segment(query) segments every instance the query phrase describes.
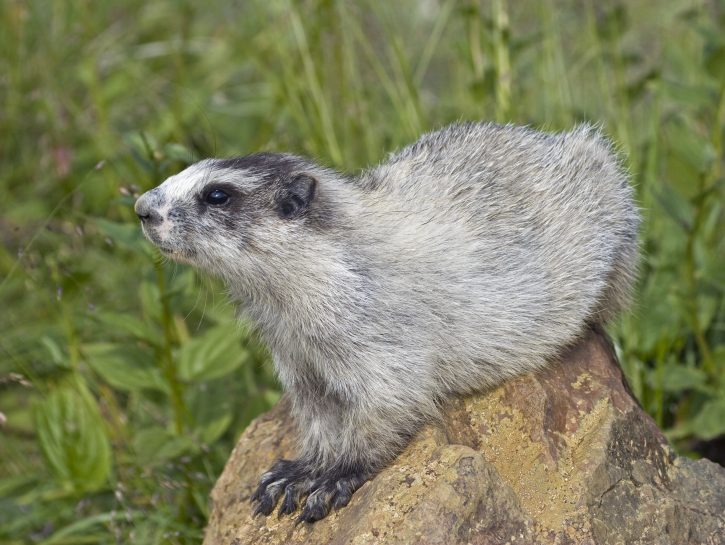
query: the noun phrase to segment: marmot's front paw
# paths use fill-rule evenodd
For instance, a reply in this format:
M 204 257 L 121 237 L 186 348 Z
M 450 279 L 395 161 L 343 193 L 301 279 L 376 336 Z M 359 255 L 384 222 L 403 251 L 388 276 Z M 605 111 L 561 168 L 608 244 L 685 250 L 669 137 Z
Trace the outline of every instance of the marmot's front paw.
M 332 508 L 338 509 L 347 505 L 353 494 L 369 477 L 363 472 L 351 470 L 333 472 L 327 476 L 322 476 L 313 483 L 301 513 L 298 518 L 297 522 L 314 522 L 327 516 Z
M 279 515 L 290 513 L 297 509 L 302 496 L 307 494 L 313 482 L 312 478 L 307 465 L 298 460 L 278 460 L 269 470 L 261 476 L 259 486 L 251 496 L 251 500 L 258 503 L 254 510 L 254 515 L 261 514 L 268 515 L 272 512 L 283 492 L 285 496 L 279 511 Z
M 330 512 L 331 508 L 339 508 L 347 505 L 353 494 L 367 479 L 368 475 L 360 471 L 348 470 L 333 470 L 328 474 L 313 478 L 308 465 L 298 460 L 279 460 L 261 477 L 259 486 L 252 496 L 251 500 L 258 503 L 253 513 L 268 515 L 272 512 L 280 497 L 285 494 L 278 512 L 280 516 L 294 512 L 306 497 L 302 511 L 296 522 L 314 522 L 323 518 Z

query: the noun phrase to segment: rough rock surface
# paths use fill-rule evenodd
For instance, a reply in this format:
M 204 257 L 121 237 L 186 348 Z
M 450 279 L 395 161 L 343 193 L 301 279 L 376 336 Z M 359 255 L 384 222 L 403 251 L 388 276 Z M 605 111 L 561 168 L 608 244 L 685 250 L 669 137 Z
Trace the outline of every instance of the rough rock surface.
M 249 497 L 260 476 L 276 459 L 294 457 L 295 430 L 285 401 L 253 422 L 241 437 L 212 493 L 213 508 L 204 543 L 210 545 L 275 544 L 534 544 L 725 544 L 725 469 L 706 460 L 694 461 L 675 456 L 653 421 L 641 409 L 629 393 L 608 341 L 593 331 L 546 370 L 514 379 L 491 391 L 451 403 L 442 424 L 428 426 L 390 466 L 356 492 L 349 506 L 312 525 L 296 525 L 294 516 L 252 518 Z

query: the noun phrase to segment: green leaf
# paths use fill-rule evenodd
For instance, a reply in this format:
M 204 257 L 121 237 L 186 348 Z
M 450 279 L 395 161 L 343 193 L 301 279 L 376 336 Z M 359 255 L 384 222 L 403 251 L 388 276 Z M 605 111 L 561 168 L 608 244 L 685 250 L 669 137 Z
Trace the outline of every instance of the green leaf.
M 62 350 L 56 341 L 51 336 L 45 335 L 40 338 L 40 343 L 45 347 L 52 362 L 58 366 L 69 367 L 67 360 Z
M 265 389 L 263 396 L 265 400 L 270 407 L 275 405 L 281 397 L 281 393 L 279 391 L 270 389 Z
M 136 461 L 141 466 L 154 466 L 174 458 L 187 454 L 198 452 L 198 442 L 191 436 L 177 436 L 165 428 L 156 426 L 137 431 L 133 443 L 136 454 Z
M 213 442 L 223 434 L 232 422 L 233 416 L 232 390 L 227 380 L 221 379 L 210 382 L 205 382 L 187 390 L 187 406 L 194 419 L 194 426 L 202 441 L 208 444 Z
M 153 355 L 148 351 L 136 346 L 122 346 L 110 343 L 83 344 L 83 349 L 88 365 L 113 387 L 127 391 L 139 391 L 145 389 L 155 389 L 167 393 L 168 388 L 158 368 L 155 364 Z
M 666 214 L 678 225 L 685 231 L 690 231 L 694 221 L 694 211 L 690 203 L 682 196 L 677 192 L 663 183 L 663 188 L 660 190 L 653 189 L 653 194 L 658 203 Z M 693 184 L 693 191 L 697 188 Z
M 179 374 L 182 379 L 188 381 L 204 381 L 223 376 L 233 371 L 248 359 L 250 353 L 240 344 L 240 331 L 236 323 L 213 327 L 205 332 L 201 336 L 193 339 L 184 345 L 178 352 L 179 360 Z
M 152 282 L 144 280 L 140 284 L 138 290 L 139 297 L 144 315 L 152 320 L 156 323 L 161 323 L 161 297 L 158 285 Z
M 709 74 L 719 81 L 725 81 L 725 44 L 721 41 L 716 42 L 714 41 L 706 44 L 705 51 L 705 59 L 704 66 Z
M 15 475 L 0 479 L 0 498 L 6 498 L 17 493 L 21 489 L 26 488 L 35 484 L 37 480 L 37 476 L 33 475 Z
M 706 134 L 701 134 L 695 127 L 689 126 L 683 122 L 679 123 L 675 122 L 668 125 L 665 130 L 669 149 L 667 165 L 668 165 L 667 176 L 681 194 L 687 197 L 691 197 L 695 195 L 698 189 L 697 174 L 704 173 L 709 167 L 713 161 L 717 159 L 717 155 Z M 676 165 L 676 161 L 682 161 L 682 165 Z M 688 165 L 693 168 L 687 170 Z
M 678 392 L 690 389 L 698 389 L 705 386 L 707 379 L 707 375 L 700 369 L 683 365 L 669 364 L 662 371 L 662 381 L 661 385 L 664 390 L 670 392 Z
M 231 413 L 227 413 L 221 415 L 216 419 L 206 423 L 206 425 L 200 430 L 201 440 L 206 444 L 210 444 L 217 440 L 229 427 L 233 419 L 233 415 Z
M 109 523 L 122 517 L 125 522 L 129 522 L 144 515 L 142 512 L 126 510 L 122 513 L 116 512 L 110 512 L 93 515 L 76 521 L 58 530 L 47 539 L 40 542 L 40 545 L 55 545 L 63 543 L 78 543 L 80 536 L 88 535 L 90 530 L 100 531 L 106 529 Z M 100 534 L 105 536 L 105 533 Z M 93 540 L 94 543 L 98 541 Z
M 725 396 L 707 401 L 702 408 L 692 421 L 692 428 L 696 436 L 702 439 L 708 440 L 713 439 L 725 433 Z
M 111 470 L 111 452 L 103 421 L 97 403 L 83 382 L 79 381 L 65 384 L 54 390 L 42 401 L 35 406 L 35 418 L 38 440 L 49 467 L 62 485 L 76 492 L 81 492 L 98 490 L 106 484 Z
M 139 319 L 132 315 L 108 312 L 102 312 L 94 316 L 98 321 L 109 328 L 112 333 L 128 336 L 143 340 L 153 345 L 157 345 L 158 341 L 162 336 L 161 332 L 154 327 Z

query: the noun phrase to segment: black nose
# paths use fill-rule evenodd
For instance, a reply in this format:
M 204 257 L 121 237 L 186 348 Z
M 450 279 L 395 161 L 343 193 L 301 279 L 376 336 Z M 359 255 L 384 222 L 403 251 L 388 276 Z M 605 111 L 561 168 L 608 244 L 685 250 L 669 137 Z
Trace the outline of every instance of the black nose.
M 137 214 L 139 218 L 144 224 L 155 225 L 161 223 L 161 217 L 156 211 L 151 211 L 147 214 Z
M 155 225 L 161 223 L 162 219 L 161 215 L 153 208 L 152 204 L 146 194 L 144 194 L 136 201 L 134 209 L 137 215 L 142 222 L 147 225 Z

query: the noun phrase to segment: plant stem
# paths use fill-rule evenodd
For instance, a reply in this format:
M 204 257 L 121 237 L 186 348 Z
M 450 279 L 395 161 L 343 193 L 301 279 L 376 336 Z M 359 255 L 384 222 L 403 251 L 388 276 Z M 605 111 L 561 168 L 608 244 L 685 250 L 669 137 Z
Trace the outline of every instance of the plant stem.
M 172 345 L 174 337 L 174 327 L 172 314 L 170 310 L 163 267 L 161 262 L 159 258 L 154 263 L 162 310 L 163 342 L 161 353 L 162 370 L 169 386 L 176 433 L 181 435 L 185 428 L 185 408 L 183 400 L 183 386 L 178 377 L 177 371 L 172 354 Z
M 509 48 L 509 36 L 510 34 L 508 14 L 504 0 L 494 0 L 492 4 L 494 29 L 494 36 L 493 41 L 496 75 L 496 117 L 499 122 L 503 122 L 507 121 L 510 115 L 511 93 L 511 70 Z

